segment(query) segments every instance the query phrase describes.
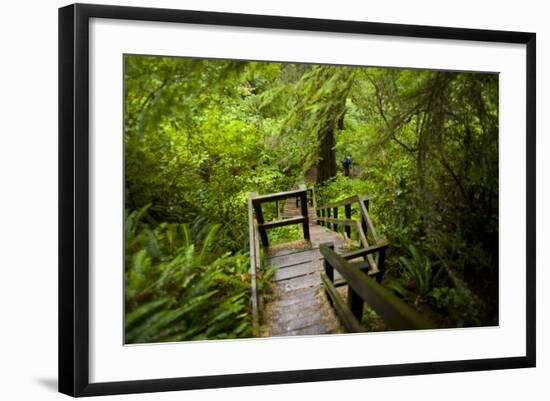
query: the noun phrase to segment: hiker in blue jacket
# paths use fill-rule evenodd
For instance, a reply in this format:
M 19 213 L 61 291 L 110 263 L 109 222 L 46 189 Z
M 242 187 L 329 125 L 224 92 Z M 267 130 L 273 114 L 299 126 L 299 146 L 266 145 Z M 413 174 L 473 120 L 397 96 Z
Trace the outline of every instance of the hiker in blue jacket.
M 350 155 L 346 155 L 343 160 L 342 163 L 344 170 L 344 174 L 347 178 L 350 174 L 350 167 L 352 164 L 352 158 Z

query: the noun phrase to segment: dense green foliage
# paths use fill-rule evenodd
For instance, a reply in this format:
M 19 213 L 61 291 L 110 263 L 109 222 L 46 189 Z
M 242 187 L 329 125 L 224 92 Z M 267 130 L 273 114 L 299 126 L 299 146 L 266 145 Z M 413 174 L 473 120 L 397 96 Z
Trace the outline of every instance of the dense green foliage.
M 244 337 L 252 335 L 252 323 L 248 305 L 250 289 L 249 263 L 247 254 L 225 252 L 216 245 L 218 226 L 204 226 L 199 220 L 192 225 L 173 223 L 161 223 L 153 228 L 142 220 L 149 207 L 128 214 L 125 220 L 126 256 L 125 295 L 126 302 L 125 337 L 127 343 L 144 343 L 149 342 Z M 270 276 L 265 274 L 259 282 L 261 289 Z
M 384 284 L 417 308 L 431 310 L 443 326 L 493 325 L 498 320 L 498 75 L 493 74 L 169 58 L 142 56 L 125 56 L 125 200 L 128 213 L 126 232 L 126 274 L 127 342 L 182 340 L 196 338 L 229 338 L 250 335 L 247 261 L 248 255 L 247 192 L 268 193 L 292 189 L 300 181 L 315 184 L 320 203 L 341 199 L 363 193 L 371 199 L 371 213 L 379 232 L 389 240 L 388 271 Z M 353 157 L 351 176 L 345 178 L 338 163 L 347 153 Z M 297 237 L 291 228 L 272 233 L 273 239 L 279 242 Z

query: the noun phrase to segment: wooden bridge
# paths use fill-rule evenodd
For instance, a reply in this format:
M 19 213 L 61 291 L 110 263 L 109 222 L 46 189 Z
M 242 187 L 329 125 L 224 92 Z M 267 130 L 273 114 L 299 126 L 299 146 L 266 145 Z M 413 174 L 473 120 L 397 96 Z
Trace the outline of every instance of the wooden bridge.
M 380 284 L 383 276 L 386 251 L 389 245 L 379 238 L 369 214 L 369 201 L 366 197 L 358 195 L 330 204 L 317 206 L 315 191 L 302 185 L 297 190 L 263 195 L 250 192 L 248 202 L 253 317 L 256 334 L 262 336 L 279 336 L 324 334 L 365 331 L 362 321 L 364 304 L 368 304 L 384 321 L 388 327 L 395 330 L 433 328 L 432 323 Z M 268 232 L 272 228 L 298 224 L 302 228 L 303 240 L 270 246 Z M 275 268 L 273 287 L 270 296 L 265 298 L 257 292 L 256 276 L 269 266 Z M 264 216 L 266 204 L 274 204 L 273 220 L 267 221 Z

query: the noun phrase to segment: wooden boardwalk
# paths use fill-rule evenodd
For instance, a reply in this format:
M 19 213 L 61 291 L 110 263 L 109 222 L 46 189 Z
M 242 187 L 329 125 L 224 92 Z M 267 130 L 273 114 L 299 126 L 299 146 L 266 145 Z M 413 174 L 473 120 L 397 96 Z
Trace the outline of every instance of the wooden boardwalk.
M 314 189 L 301 185 L 298 190 L 261 195 L 250 192 L 248 201 L 252 303 L 252 312 L 255 331 L 259 336 L 287 336 L 329 334 L 345 332 L 363 332 L 364 305 L 368 304 L 384 321 L 387 327 L 399 330 L 434 328 L 434 324 L 382 285 L 386 250 L 389 244 L 378 236 L 369 213 L 369 200 L 361 194 L 317 207 Z M 281 244 L 271 245 L 267 232 L 271 229 L 290 225 L 302 226 L 303 240 Z M 263 270 L 262 265 L 275 268 L 272 290 L 266 297 L 258 293 L 256 277 Z M 262 208 L 264 203 L 275 203 L 276 220 L 266 221 Z M 281 214 L 280 205 L 283 200 L 284 206 Z M 350 240 L 352 231 L 354 240 Z
M 283 336 L 325 334 L 339 333 L 343 331 L 339 321 L 333 309 L 330 305 L 324 290 L 320 274 L 323 269 L 323 258 L 319 250 L 319 244 L 325 242 L 333 242 L 337 248 L 345 244 L 344 236 L 315 224 L 309 224 L 311 243 L 307 244 L 302 241 L 288 243 L 268 248 L 267 266 L 272 266 L 276 268 L 272 290 L 273 294 L 273 300 L 265 304 L 264 317 L 264 324 L 261 328 L 261 336 Z M 300 212 L 293 202 L 287 202 L 283 212 L 283 217 L 290 218 L 297 216 Z M 309 216 L 312 223 L 315 217 L 314 210 L 310 208 L 314 213 Z

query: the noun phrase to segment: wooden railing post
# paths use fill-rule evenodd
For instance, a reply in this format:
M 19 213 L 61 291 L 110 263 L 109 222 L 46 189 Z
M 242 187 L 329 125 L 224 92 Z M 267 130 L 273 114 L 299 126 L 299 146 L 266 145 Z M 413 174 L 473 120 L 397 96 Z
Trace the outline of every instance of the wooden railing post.
M 330 218 L 331 216 L 331 211 L 330 207 L 327 207 L 326 210 L 326 214 L 327 218 Z M 331 227 L 331 223 L 327 221 L 326 223 L 326 227 L 330 229 Z
M 309 241 L 310 240 L 309 223 L 308 206 L 307 201 L 307 191 L 305 191 L 300 195 L 301 203 L 301 209 L 302 217 L 304 218 L 303 225 L 303 229 L 304 239 L 308 240 Z
M 265 223 L 264 218 L 262 211 L 262 207 L 260 202 L 255 202 L 253 199 L 252 201 L 258 223 L 260 236 L 262 243 L 265 247 L 269 246 L 269 242 L 267 233 L 266 229 L 262 225 Z
M 351 219 L 351 204 L 346 204 L 345 207 L 345 218 L 347 219 Z M 351 226 L 346 226 L 345 229 L 346 234 L 348 238 L 351 238 Z
M 364 302 L 362 298 L 354 291 L 352 287 L 348 285 L 347 302 L 348 306 L 355 317 L 360 323 L 362 320 Z
M 377 263 L 379 271 L 380 272 L 376 275 L 376 279 L 378 282 L 382 282 L 385 271 L 385 266 L 386 248 L 382 248 L 379 252 L 378 262 Z
M 327 277 L 331 283 L 334 283 L 334 269 L 330 263 L 328 262 L 326 258 L 324 258 L 323 261 L 323 265 L 325 273 Z M 322 246 L 327 245 L 330 249 L 334 251 L 334 244 L 332 243 L 326 243 L 319 246 Z M 327 297 L 329 301 L 329 303 L 332 307 L 333 303 L 332 300 L 328 293 L 327 292 Z
M 338 207 L 334 207 L 333 210 L 333 216 L 335 219 L 338 218 Z M 333 223 L 333 230 L 337 232 L 338 232 L 338 225 L 337 223 Z
M 368 230 L 368 226 L 364 219 L 361 219 L 361 225 L 363 228 L 363 232 L 365 233 L 365 237 L 368 238 L 369 231 Z M 363 205 L 365 205 L 365 208 L 368 213 L 369 209 L 369 200 L 367 199 L 359 198 L 359 202 L 363 202 Z
M 325 216 L 325 209 L 321 209 L 321 215 L 323 219 Z M 325 221 L 321 221 L 321 225 L 324 226 L 326 225 Z

